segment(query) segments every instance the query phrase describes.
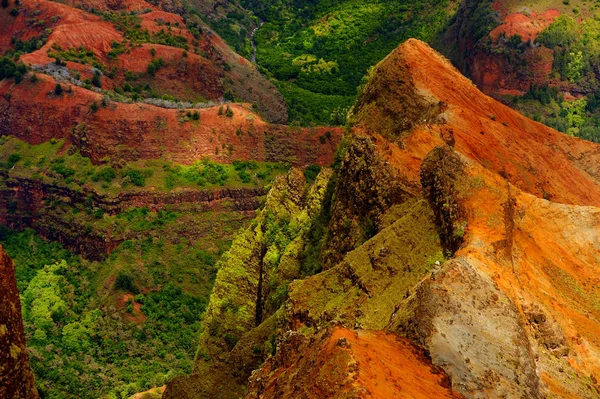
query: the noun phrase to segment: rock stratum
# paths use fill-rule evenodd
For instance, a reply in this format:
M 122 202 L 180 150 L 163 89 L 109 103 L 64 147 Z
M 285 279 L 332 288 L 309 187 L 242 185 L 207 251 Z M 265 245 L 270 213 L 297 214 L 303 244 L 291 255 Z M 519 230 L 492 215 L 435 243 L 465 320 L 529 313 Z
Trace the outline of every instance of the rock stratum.
M 221 263 L 204 324 L 193 375 L 172 380 L 163 398 L 345 398 L 463 397 L 468 398 L 595 398 L 600 395 L 597 380 L 600 369 L 600 314 L 597 306 L 600 251 L 600 146 L 562 134 L 525 117 L 480 92 L 475 85 L 425 43 L 409 39 L 373 69 L 353 111 L 351 131 L 341 144 L 346 156 L 333 171 L 324 169 L 312 185 L 295 171 L 275 182 L 264 207 L 251 227 L 236 239 Z M 313 233 L 323 226 L 321 236 Z
M 0 246 L 0 301 L 1 305 L 0 310 L 0 397 L 8 399 L 39 399 L 38 393 L 35 387 L 33 374 L 30 368 L 28 360 L 29 356 L 27 351 L 21 311 L 21 304 L 15 274 L 15 265 Z

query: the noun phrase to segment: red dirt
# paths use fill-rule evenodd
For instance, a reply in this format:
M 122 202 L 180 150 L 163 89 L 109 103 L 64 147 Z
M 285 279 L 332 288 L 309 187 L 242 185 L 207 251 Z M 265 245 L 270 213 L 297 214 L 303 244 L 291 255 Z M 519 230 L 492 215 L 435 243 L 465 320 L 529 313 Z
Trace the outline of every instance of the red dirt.
M 433 102 L 440 101 L 445 105 L 441 123 L 418 126 L 404 141 L 405 150 L 393 145 L 389 160 L 403 169 L 407 169 L 406 159 L 421 158 L 437 144 L 443 143 L 442 132 L 452 132 L 457 151 L 480 163 L 493 172 L 505 174 L 511 183 L 538 197 L 550 198 L 555 202 L 571 204 L 600 206 L 600 147 L 593 143 L 565 135 L 525 117 L 508 107 L 483 94 L 444 58 L 432 50 L 428 45 L 416 40 L 409 40 L 382 62 L 375 73 L 386 74 L 388 70 L 407 66 L 411 76 L 405 78 L 411 79 L 420 93 Z M 419 180 L 420 163 L 415 160 L 408 163 L 408 174 L 415 183 Z M 359 130 L 375 133 L 371 128 L 372 122 L 366 119 L 358 122 Z
M 551 80 L 553 63 L 553 51 L 545 47 L 535 47 L 526 51 L 522 56 L 528 66 L 526 71 L 527 73 L 515 69 L 513 64 L 508 62 L 505 56 L 496 54 L 488 54 L 481 52 L 477 52 L 470 61 L 471 77 L 476 84 L 484 93 L 492 95 L 496 97 L 505 95 L 518 96 L 522 96 L 534 85 L 540 86 L 546 84 Z
M 517 34 L 521 36 L 523 41 L 534 40 L 538 34 L 551 24 L 554 20 L 560 16 L 560 12 L 555 9 L 550 9 L 541 14 L 536 14 L 534 11 L 528 14 L 520 13 L 515 13 L 505 16 L 501 25 L 497 27 L 490 33 L 490 37 L 495 41 L 503 32 L 507 38 Z
M 343 132 L 341 128 L 297 128 L 266 123 L 257 115 L 251 112 L 248 105 L 230 104 L 234 115 L 230 118 L 219 114 L 219 106 L 198 110 L 200 117 L 199 121 L 180 122 L 180 118 L 185 116 L 185 112 L 141 103 L 135 104 L 113 103 L 95 113 L 90 112 L 90 104 L 94 101 L 100 102 L 102 95 L 74 86 L 71 94 L 54 95 L 55 80 L 47 76 L 38 74 L 39 80 L 35 83 L 25 81 L 16 86 L 11 80 L 0 81 L 0 134 L 11 134 L 33 144 L 38 144 L 53 138 L 66 138 L 96 163 L 107 157 L 126 160 L 167 158 L 177 162 L 189 164 L 206 156 L 222 162 L 230 162 L 236 159 L 255 159 L 261 161 L 288 161 L 303 166 L 315 163 L 323 165 L 330 164 Z
M 124 294 L 118 300 L 117 306 L 121 309 L 126 309 L 128 301 L 132 301 L 133 305 L 133 313 L 125 313 L 126 317 L 129 321 L 134 323 L 141 324 L 145 321 L 147 317 L 141 310 L 141 304 L 135 301 L 133 294 Z
M 407 340 L 381 331 L 353 331 L 338 327 L 313 343 L 292 348 L 283 365 L 270 373 L 270 363 L 259 372 L 261 377 L 253 376 L 251 380 L 256 378 L 261 387 L 260 397 L 271 398 L 338 398 L 342 397 L 414 399 L 449 398 L 462 398 L 448 387 L 449 383 L 448 378 L 442 371 L 433 366 L 423 353 Z M 249 398 L 255 398 L 256 393 L 251 382 Z
M 173 36 L 183 36 L 187 41 L 187 50 L 156 44 L 131 45 L 113 24 L 98 16 L 68 5 L 46 0 L 40 0 L 34 3 L 26 2 L 19 9 L 20 13 L 16 18 L 9 15 L 7 9 L 0 10 L 0 53 L 10 48 L 12 39 L 25 40 L 42 36 L 47 29 L 51 32 L 45 45 L 38 50 L 22 56 L 21 61 L 28 65 L 45 65 L 55 61 L 47 55 L 54 45 L 64 50 L 82 47 L 94 51 L 97 61 L 106 69 L 101 79 L 103 89 L 112 89 L 124 85 L 127 71 L 136 74 L 133 85 L 148 86 L 159 96 L 166 94 L 185 101 L 200 102 L 207 100 L 219 101 L 229 89 L 236 97 L 257 105 L 259 110 L 269 121 L 284 123 L 288 120 L 283 97 L 267 79 L 257 71 L 255 66 L 229 48 L 222 39 L 206 26 L 202 25 L 202 33 L 197 39 L 188 31 L 181 16 L 156 9 L 148 3 L 131 1 L 107 1 L 76 3 L 84 9 L 138 11 L 142 9 L 151 11 L 139 14 L 142 29 L 147 30 L 153 35 L 161 31 Z M 79 72 L 82 80 L 92 78 L 92 66 L 70 61 L 66 63 L 68 69 Z M 145 72 L 153 58 L 163 58 L 164 64 L 153 77 Z M 125 43 L 126 51 L 113 58 L 107 56 L 113 48 L 112 43 Z M 153 47 L 156 52 L 154 57 L 149 52 Z

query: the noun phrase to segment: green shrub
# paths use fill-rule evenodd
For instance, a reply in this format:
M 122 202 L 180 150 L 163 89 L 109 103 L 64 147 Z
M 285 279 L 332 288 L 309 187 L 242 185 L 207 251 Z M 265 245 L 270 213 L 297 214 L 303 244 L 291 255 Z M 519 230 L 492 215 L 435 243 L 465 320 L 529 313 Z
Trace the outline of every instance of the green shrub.
M 95 182 L 102 181 L 104 181 L 109 183 L 113 181 L 116 177 L 117 176 L 116 171 L 113 167 L 101 167 L 94 175 L 93 174 L 91 179 Z
M 251 181 L 251 177 L 246 170 L 242 170 L 238 172 L 238 175 L 240 179 L 243 183 L 250 183 Z
M 154 76 L 157 71 L 164 66 L 164 60 L 161 58 L 156 58 L 151 61 L 147 66 L 147 73 L 152 76 Z
M 312 184 L 313 183 L 320 172 L 321 171 L 321 167 L 317 165 L 314 164 L 307 167 L 304 172 L 304 175 L 308 184 Z
M 96 71 L 93 76 L 91 83 L 95 86 L 99 88 L 101 88 L 101 85 L 100 72 Z
M 16 163 L 18 163 L 21 158 L 21 155 L 18 153 L 12 153 L 8 158 L 6 163 L 6 167 L 9 169 L 13 167 Z
M 136 285 L 132 276 L 132 275 L 126 272 L 119 272 L 115 280 L 114 287 L 115 290 L 127 292 L 134 294 L 138 294 L 139 290 Z
M 123 178 L 128 180 L 132 184 L 139 187 L 144 187 L 146 184 L 146 179 L 153 175 L 152 169 L 135 169 L 131 168 L 126 170 L 123 174 Z
M 579 28 L 576 20 L 571 17 L 563 15 L 558 18 L 542 32 L 537 36 L 536 41 L 552 49 L 558 46 L 566 47 L 571 45 L 577 40 L 579 33 Z
M 51 166 L 50 169 L 55 172 L 62 176 L 64 179 L 71 177 L 75 174 L 75 170 L 69 167 L 64 164 L 64 159 L 60 158 L 60 159 L 55 160 Z
M 90 105 L 89 108 L 92 113 L 96 113 L 99 110 L 100 106 L 97 101 L 93 101 Z

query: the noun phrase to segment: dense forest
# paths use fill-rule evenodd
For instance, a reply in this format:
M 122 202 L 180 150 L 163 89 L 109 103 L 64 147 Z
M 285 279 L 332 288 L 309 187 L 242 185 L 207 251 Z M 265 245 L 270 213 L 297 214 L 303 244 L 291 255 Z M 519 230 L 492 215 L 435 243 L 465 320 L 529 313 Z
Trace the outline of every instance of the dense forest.
M 274 80 L 284 96 L 289 109 L 290 121 L 301 125 L 322 124 L 344 125 L 347 111 L 352 104 L 361 80 L 369 69 L 405 40 L 412 37 L 431 42 L 444 28 L 453 14 L 457 2 L 446 0 L 399 1 L 381 0 L 359 1 L 355 0 L 335 1 L 331 0 L 317 1 L 270 0 L 266 1 L 242 0 L 240 5 L 253 12 L 264 24 L 256 31 L 255 40 L 257 48 L 256 60 L 262 72 Z M 242 18 L 242 14 L 232 14 L 231 18 Z

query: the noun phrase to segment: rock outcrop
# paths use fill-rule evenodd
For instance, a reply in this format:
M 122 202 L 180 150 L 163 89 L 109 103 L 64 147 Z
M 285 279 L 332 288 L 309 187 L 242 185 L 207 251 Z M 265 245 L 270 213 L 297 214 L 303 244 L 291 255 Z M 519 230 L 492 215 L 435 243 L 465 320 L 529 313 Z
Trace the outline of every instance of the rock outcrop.
M 600 316 L 596 304 L 600 254 L 600 146 L 558 133 L 526 118 L 481 93 L 446 60 L 421 41 L 409 40 L 373 69 L 361 103 L 370 110 L 354 109 L 353 126 L 345 158 L 335 177 L 336 187 L 321 258 L 324 269 L 320 274 L 290 283 L 288 299 L 277 315 L 276 351 L 250 379 L 248 398 L 305 397 L 409 397 L 413 372 L 431 361 L 431 373 L 417 383 L 440 390 L 435 397 L 596 398 L 600 393 L 596 377 L 600 371 Z M 393 353 L 407 373 L 402 376 L 371 358 L 361 358 L 361 349 L 368 347 L 369 353 Z M 427 359 L 409 358 L 395 352 L 401 345 L 407 339 L 427 353 Z M 373 121 L 369 115 L 384 115 L 385 121 Z M 393 88 L 404 91 L 394 98 Z
M 302 172 L 293 167 L 289 173 L 276 179 L 263 207 L 250 227 L 241 231 L 235 239 L 230 250 L 219 261 L 217 277 L 204 318 L 204 328 L 201 334 L 193 375 L 175 378 L 167 387 L 163 398 L 180 399 L 202 397 L 209 397 L 217 399 L 237 398 L 242 394 L 250 373 L 260 365 L 268 355 L 275 351 L 275 335 L 282 316 L 280 309 L 287 296 L 288 287 L 291 281 L 303 276 L 299 258 L 307 245 L 309 232 L 314 221 L 320 212 L 332 171 L 324 168 L 312 184 L 308 185 Z
M 34 377 L 29 365 L 21 312 L 21 304 L 16 282 L 15 267 L 12 261 L 0 246 L 0 397 L 7 399 L 37 399 L 39 396 L 34 384 Z

